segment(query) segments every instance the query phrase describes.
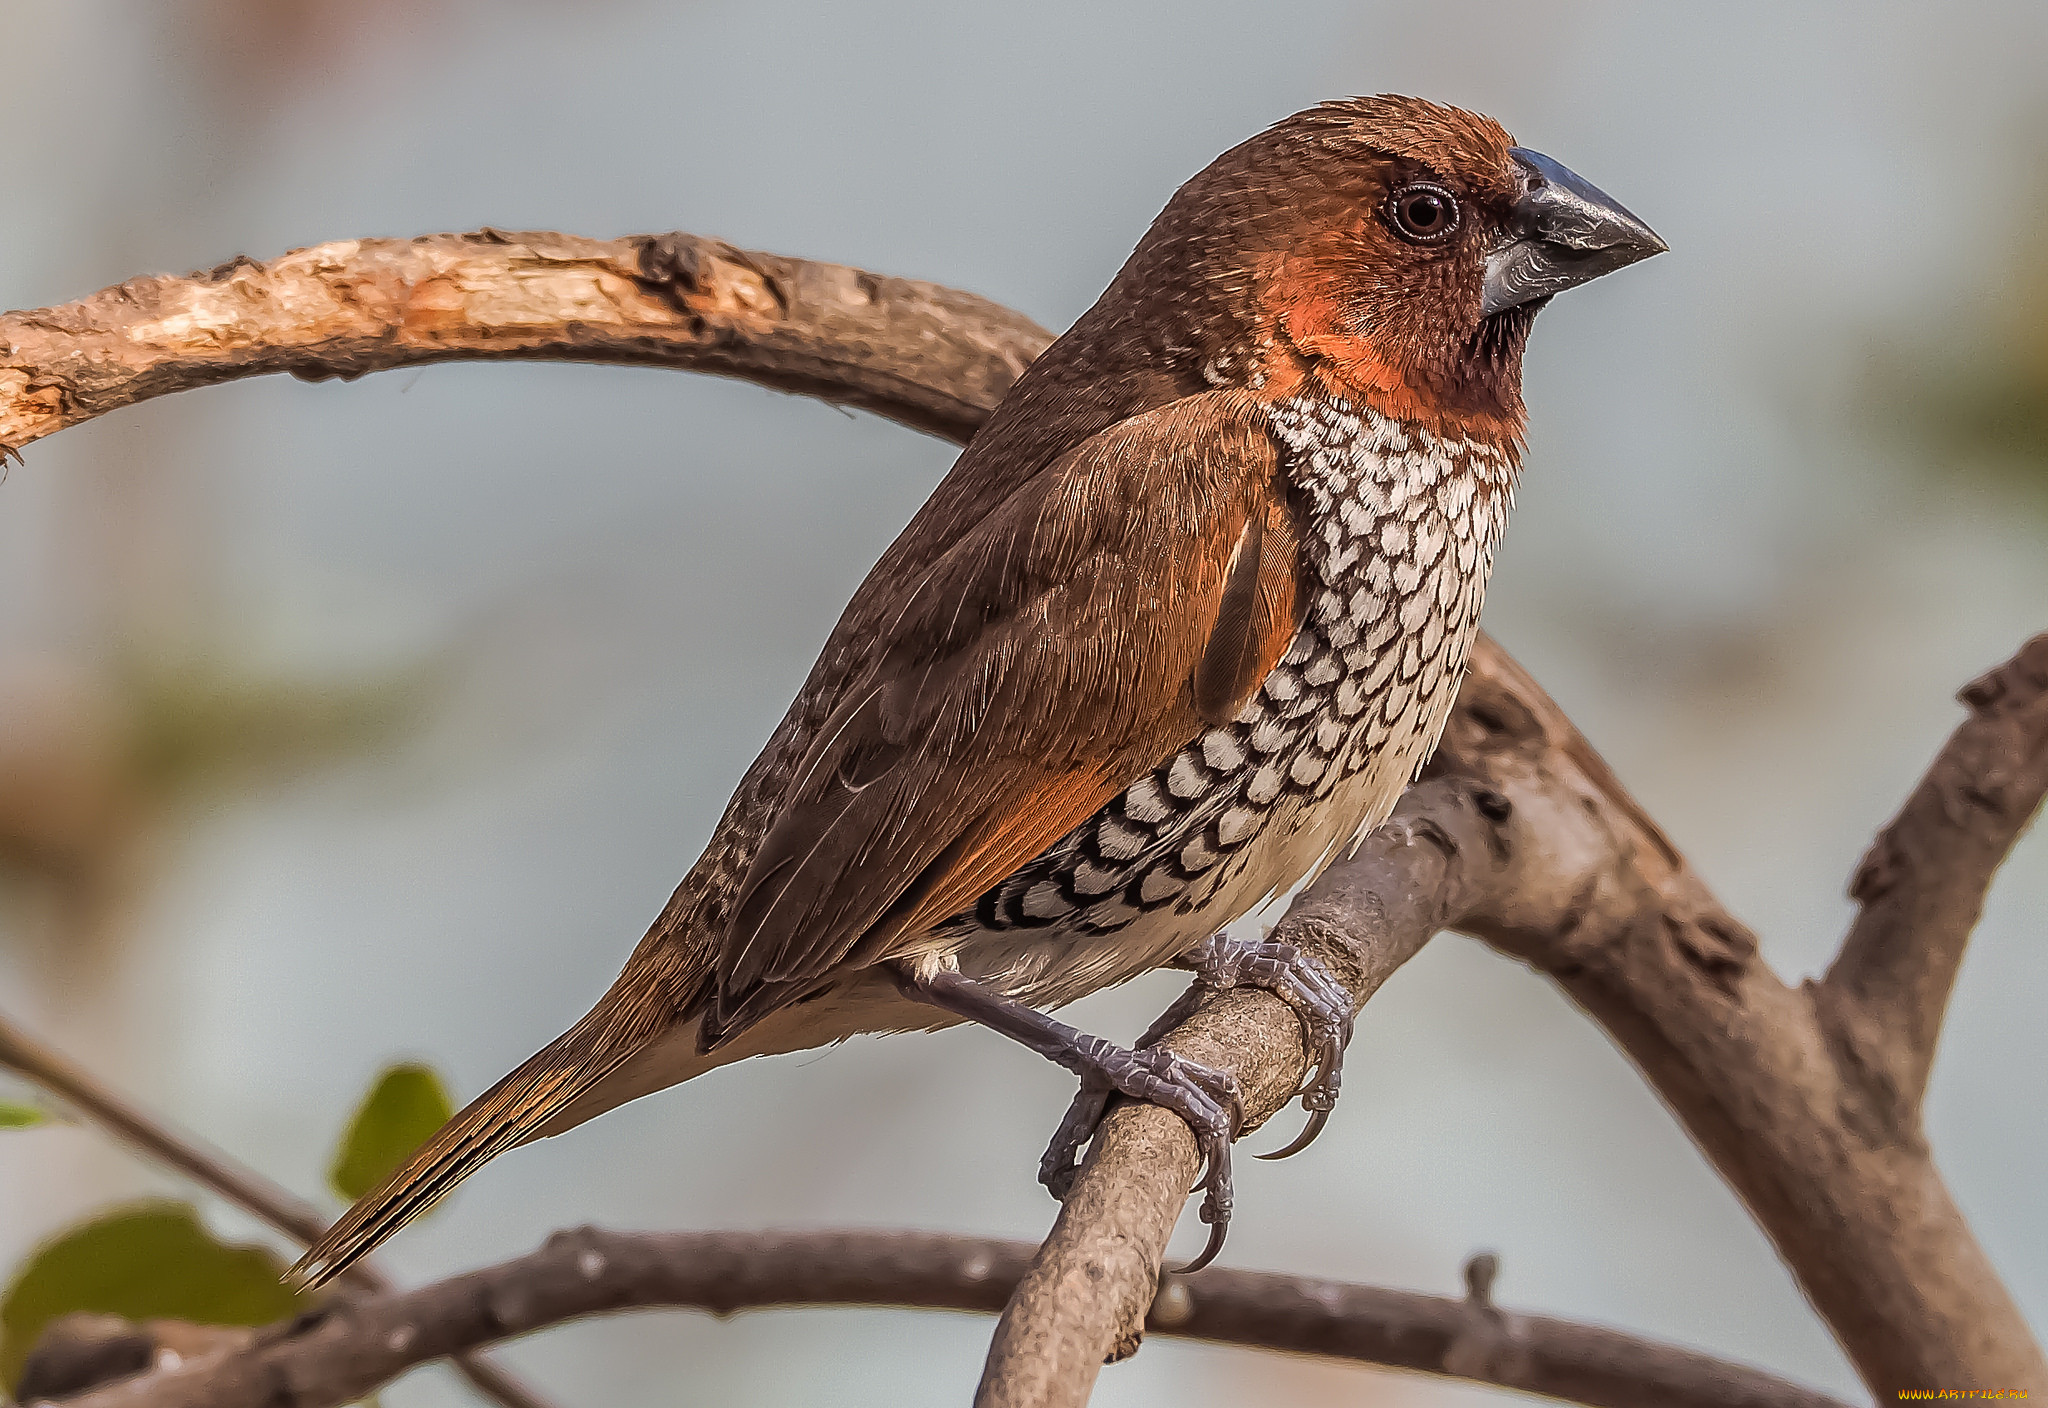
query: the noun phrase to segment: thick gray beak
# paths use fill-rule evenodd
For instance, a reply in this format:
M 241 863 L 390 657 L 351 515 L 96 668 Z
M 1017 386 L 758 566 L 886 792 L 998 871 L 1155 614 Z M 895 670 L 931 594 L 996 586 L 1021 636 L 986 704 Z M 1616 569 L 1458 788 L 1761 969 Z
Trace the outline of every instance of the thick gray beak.
M 1643 222 L 1610 197 L 1556 161 L 1524 148 L 1509 151 L 1523 178 L 1523 191 L 1513 204 L 1506 240 L 1485 257 L 1482 311 L 1487 316 L 1549 296 L 1665 251 L 1669 247 Z

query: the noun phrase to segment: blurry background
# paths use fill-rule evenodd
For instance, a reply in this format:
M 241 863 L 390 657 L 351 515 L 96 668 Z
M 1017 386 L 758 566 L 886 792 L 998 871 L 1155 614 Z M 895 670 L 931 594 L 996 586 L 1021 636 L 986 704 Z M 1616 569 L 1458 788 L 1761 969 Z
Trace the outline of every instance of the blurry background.
M 609 234 L 676 229 L 970 287 L 1062 328 L 1091 301 L 1172 189 L 1223 147 L 1324 96 L 1399 89 L 1482 109 L 1622 198 L 1674 251 L 1545 313 L 1528 359 L 1532 451 L 1486 623 L 1560 699 L 1793 979 L 1825 963 L 1850 912 L 1841 892 L 1860 850 L 1959 717 L 1952 691 L 2048 623 L 2048 9 L 2026 0 L 1915 4 L 1136 3 L 966 7 L 942 3 L 140 3 L 0 2 L 0 306 L 56 304 L 120 279 L 333 239 L 494 226 Z M 698 848 L 855 582 L 945 470 L 953 450 L 885 423 L 753 388 L 655 371 L 459 365 L 316 387 L 279 379 L 172 397 L 39 443 L 0 483 L 0 1005 L 123 1088 L 309 1195 L 351 1104 L 378 1066 L 416 1055 L 472 1095 L 575 1018 L 609 980 Z M 1339 1119 L 1310 1155 L 1276 1166 L 1244 1159 L 1232 1261 L 1449 1292 L 1468 1252 L 1499 1249 L 1504 1302 L 1677 1338 L 1843 1391 L 1854 1378 L 1740 1208 L 1606 1039 L 1540 980 L 1464 940 L 1444 937 L 1371 1004 Z M 960 1030 L 731 1069 L 501 1161 L 387 1255 L 412 1280 L 525 1251 L 556 1226 L 908 1225 L 1039 1237 L 1054 1213 L 1032 1173 L 1071 1082 L 997 1038 Z M 645 1316 L 561 1329 L 508 1352 L 566 1404 L 959 1403 L 975 1377 L 990 1325 L 969 1317 L 825 1311 L 743 1317 Z M 2025 1309 L 2048 1321 L 2048 1027 L 2048 835 L 2033 835 L 2002 875 L 1960 981 L 1931 1096 L 1931 1131 L 1955 1194 Z M 1102 1404 L 1478 1404 L 1486 1392 L 1160 1341 L 1101 1379 Z M 179 1188 L 80 1127 L 0 1139 L 0 1267 L 111 1198 Z M 1179 986 L 1158 977 L 1077 1008 L 1085 1027 L 1130 1036 Z M 396 1408 L 460 1401 L 455 1381 L 426 1370 L 384 1396 Z

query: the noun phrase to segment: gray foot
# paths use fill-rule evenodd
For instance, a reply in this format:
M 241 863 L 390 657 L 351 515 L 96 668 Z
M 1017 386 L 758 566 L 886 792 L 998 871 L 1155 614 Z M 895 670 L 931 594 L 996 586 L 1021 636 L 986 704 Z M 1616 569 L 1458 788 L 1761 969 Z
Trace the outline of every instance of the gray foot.
M 1040 1181 L 1058 1200 L 1065 1201 L 1079 1167 L 1081 1152 L 1098 1128 L 1112 1097 L 1119 1093 L 1107 1078 L 1095 1071 L 1083 1071 L 1080 1089 L 1059 1125 L 1041 1161 Z M 1203 993 L 1201 985 L 1188 988 L 1135 1042 L 1135 1051 L 1150 1049 L 1191 1014 Z
M 1310 1117 L 1302 1133 L 1285 1148 L 1259 1157 L 1266 1159 L 1286 1158 L 1308 1147 L 1325 1126 L 1339 1094 L 1343 1058 L 1353 1032 L 1353 1006 L 1350 995 L 1319 960 L 1290 944 L 1268 940 L 1241 939 L 1218 933 L 1208 938 L 1180 958 L 1180 964 L 1194 971 L 1201 986 L 1218 990 L 1250 985 L 1270 991 L 1294 1008 L 1305 1025 L 1312 1066 L 1298 1094 Z
M 1202 1176 L 1191 1191 L 1205 1193 L 1198 1216 L 1211 1230 L 1203 1252 L 1179 1272 L 1184 1275 L 1208 1265 L 1222 1249 L 1233 1207 L 1231 1147 L 1242 1118 L 1241 1097 L 1234 1077 L 1152 1045 L 1131 1051 L 1102 1041 L 1097 1049 L 1082 1051 L 1093 1069 L 1082 1071 L 1082 1090 L 1071 1105 L 1041 1163 L 1040 1180 L 1062 1201 L 1070 1192 L 1081 1148 L 1092 1138 L 1113 1096 L 1118 1095 L 1159 1105 L 1186 1120 L 1195 1135 L 1204 1166 Z
M 1290 944 L 1215 934 L 1184 953 L 1176 963 L 1195 972 L 1198 980 L 1138 1039 L 1137 1050 L 1142 1055 L 1190 1015 L 1206 992 L 1245 986 L 1269 989 L 1295 1009 L 1305 1024 L 1313 1064 L 1299 1094 L 1311 1116 L 1302 1134 L 1286 1147 L 1262 1158 L 1281 1159 L 1305 1149 L 1324 1128 L 1339 1092 L 1343 1056 L 1354 1029 L 1350 993 L 1330 975 L 1324 964 Z M 1128 1093 L 1100 1073 L 1084 1071 L 1081 1088 L 1059 1125 L 1041 1162 L 1040 1181 L 1059 1199 L 1068 1195 L 1084 1148 L 1097 1130 L 1114 1094 Z M 1221 1245 L 1220 1225 L 1212 1221 L 1212 1246 L 1195 1265 L 1205 1265 Z M 1220 1214 L 1228 1220 L 1229 1182 L 1225 1170 Z M 1217 1189 L 1209 1183 L 1211 1197 L 1204 1205 L 1204 1221 L 1209 1221 Z

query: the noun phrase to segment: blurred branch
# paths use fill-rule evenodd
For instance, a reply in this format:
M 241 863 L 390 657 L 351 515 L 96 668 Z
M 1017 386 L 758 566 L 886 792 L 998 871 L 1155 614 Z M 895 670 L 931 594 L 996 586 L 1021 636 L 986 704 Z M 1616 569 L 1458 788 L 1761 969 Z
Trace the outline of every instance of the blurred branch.
M 50 1322 L 39 1335 L 23 1366 L 15 1391 L 21 1403 L 30 1404 L 63 1400 L 146 1372 L 168 1357 L 181 1361 L 244 1349 L 255 1341 L 257 1330 L 246 1326 L 201 1325 L 183 1321 L 156 1319 L 137 1322 L 112 1314 L 76 1312 Z
M 1027 318 L 967 293 L 837 266 L 755 253 L 682 233 L 602 241 L 561 234 L 484 232 L 333 242 L 260 263 L 244 258 L 190 277 L 144 276 L 64 306 L 0 315 L 0 460 L 48 434 L 142 400 L 203 386 L 281 371 L 315 381 L 466 358 L 563 360 L 662 366 L 727 375 L 876 412 L 933 434 L 963 439 L 1049 338 Z
M 0 1014 L 0 1067 L 31 1081 L 142 1154 L 173 1169 L 305 1247 L 325 1231 L 325 1221 L 318 1209 L 270 1180 L 163 1123 L 101 1084 L 96 1078 L 27 1035 Z M 454 1366 L 482 1395 L 508 1408 L 552 1408 L 548 1400 L 481 1355 L 461 1354 Z M 358 1263 L 342 1280 L 364 1296 L 392 1293 L 394 1285 L 375 1267 Z
M 1974 857 L 1927 914 L 1900 911 L 1896 939 L 1852 938 L 1849 964 L 1839 986 L 1789 988 L 1553 702 L 1496 644 L 1482 638 L 1430 779 L 1403 804 L 1400 821 L 1301 898 L 1287 922 L 1367 992 L 1438 926 L 1461 928 L 1549 974 L 1622 1046 L 1748 1206 L 1874 1392 L 1953 1385 L 2048 1387 L 2048 1364 L 1943 1185 L 1920 1132 L 1917 1093 L 1968 918 L 2002 846 L 1943 837 L 1941 855 Z M 328 245 L 262 266 L 244 261 L 192 280 L 140 280 L 67 307 L 0 319 L 0 445 L 12 446 L 153 394 L 276 370 L 316 378 L 461 357 L 547 358 L 692 367 L 818 396 L 964 441 L 1049 337 L 1023 317 L 964 293 L 758 254 L 683 235 L 615 241 L 488 233 Z M 1124 1106 L 1110 1115 L 1051 1237 L 1005 1313 L 983 1386 L 984 1402 L 1079 1403 L 1104 1357 L 1133 1348 L 1196 1157 L 1186 1126 L 1151 1106 Z M 1263 994 L 1214 997 L 1167 1039 L 1234 1073 L 1263 1117 L 1305 1068 L 1299 1021 Z M 1919 1070 L 1909 1102 L 1886 1097 L 1880 1072 Z M 1997 806 L 2014 832 L 2029 808 L 2018 785 Z M 1880 1025 L 1899 993 L 1908 994 L 1902 1037 Z M 1829 995 L 1853 989 L 1879 1001 L 1860 1010 Z M 1855 1009 L 1881 1023 L 1851 1032 L 1840 1018 Z
M 365 1396 L 415 1364 L 596 1313 L 685 1306 L 718 1314 L 769 1307 L 855 1305 L 994 1311 L 1003 1304 L 1033 1252 L 1029 1244 L 920 1233 L 626 1234 L 586 1229 L 558 1234 L 535 1254 L 413 1291 L 340 1305 L 208 1355 L 66 1401 L 68 1408 L 327 1408 Z M 1186 1281 L 1171 1280 L 1151 1310 L 1150 1326 L 1160 1334 L 1249 1347 L 1323 1355 L 1459 1378 L 1612 1408 L 1846 1408 L 1839 1401 L 1754 1370 L 1604 1328 L 1498 1310 L 1482 1295 L 1462 1300 L 1256 1272 L 1212 1269 Z

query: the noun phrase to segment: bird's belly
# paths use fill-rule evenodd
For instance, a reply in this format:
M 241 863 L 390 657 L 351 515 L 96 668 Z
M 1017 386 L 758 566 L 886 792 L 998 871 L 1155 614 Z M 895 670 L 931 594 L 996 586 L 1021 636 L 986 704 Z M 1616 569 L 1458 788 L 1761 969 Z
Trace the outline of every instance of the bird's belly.
M 1073 905 L 1060 920 L 1032 925 L 980 924 L 954 929 L 955 955 L 963 972 L 1030 1006 L 1052 1008 L 1164 966 L 1206 934 L 1228 924 L 1294 885 L 1389 812 L 1406 776 L 1369 770 L 1339 784 L 1323 805 L 1275 808 L 1259 838 L 1207 873 L 1183 881 L 1165 858 L 1159 863 L 1175 885 L 1172 900 L 1149 907 L 1131 900 Z M 1143 896 L 1143 873 L 1131 885 Z
M 1401 682 L 1397 673 L 1372 694 L 1339 693 L 1343 676 L 1316 667 L 1336 655 L 1312 630 L 1308 631 L 1252 703 L 1229 726 L 1209 731 L 949 922 L 937 937 L 967 973 L 1032 1006 L 1056 1006 L 1164 965 L 1200 938 L 1288 889 L 1387 816 L 1433 746 L 1454 696 L 1467 641 L 1446 640 L 1443 667 Z

